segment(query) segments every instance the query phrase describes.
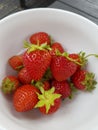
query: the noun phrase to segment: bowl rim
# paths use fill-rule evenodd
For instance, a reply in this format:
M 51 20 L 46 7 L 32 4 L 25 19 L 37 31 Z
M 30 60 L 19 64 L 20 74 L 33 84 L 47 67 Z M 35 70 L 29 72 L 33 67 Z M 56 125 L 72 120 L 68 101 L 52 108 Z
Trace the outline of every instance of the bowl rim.
M 75 17 L 79 18 L 79 19 L 84 21 L 90 24 L 91 24 L 96 28 L 98 28 L 98 25 L 89 19 L 81 15 L 74 12 L 69 11 L 67 10 L 55 8 L 51 8 L 47 7 L 48 8 L 42 7 L 40 8 L 32 8 L 24 10 L 18 11 L 14 13 L 10 14 L 7 16 L 6 16 L 0 20 L 0 24 L 2 24 L 2 23 L 7 21 L 8 20 L 9 20 L 14 17 L 19 15 L 23 15 L 22 14 L 31 12 L 36 11 L 52 11 L 56 12 L 65 13 L 69 15 L 75 16 Z

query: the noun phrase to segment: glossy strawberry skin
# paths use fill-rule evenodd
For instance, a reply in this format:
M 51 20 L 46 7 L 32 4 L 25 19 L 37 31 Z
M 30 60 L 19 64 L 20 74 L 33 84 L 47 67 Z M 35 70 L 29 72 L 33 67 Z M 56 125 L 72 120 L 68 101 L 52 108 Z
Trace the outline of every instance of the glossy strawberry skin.
M 51 49 L 50 53 L 52 56 L 56 55 L 56 50 L 59 50 L 60 53 L 63 53 L 64 51 L 64 49 L 60 43 L 56 42 L 51 45 L 52 51 Z
M 47 69 L 50 65 L 51 60 L 51 56 L 49 52 L 45 50 L 37 50 L 30 52 L 31 53 L 25 52 L 23 58 L 24 65 L 26 68 L 29 74 L 33 80 L 40 80 L 43 76 L 45 73 Z
M 69 57 L 75 60 L 80 63 L 82 62 L 80 62 L 80 58 L 79 54 L 75 53 L 71 53 L 73 54 L 69 54 Z M 77 64 L 77 70 L 81 68 L 81 66 Z
M 32 110 L 38 101 L 37 91 L 39 94 L 39 90 L 35 87 L 31 85 L 24 85 L 22 86 L 15 91 L 13 98 L 13 102 L 14 108 L 17 109 L 15 110 L 19 112 L 23 112 L 27 111 Z
M 43 90 L 49 90 L 50 89 L 50 85 L 49 81 L 46 81 L 42 84 L 44 84 L 43 88 L 45 89 Z
M 20 85 L 19 81 L 16 76 L 9 75 L 11 76 L 6 76 L 2 81 L 2 90 L 4 94 L 10 94 L 14 92 Z
M 70 61 L 66 58 L 63 56 L 56 56 L 52 58 L 51 65 L 51 70 L 54 77 L 57 81 L 63 81 L 67 79 L 74 74 L 77 68 L 77 66 L 74 62 Z
M 18 77 L 19 81 L 23 84 L 30 84 L 32 80 L 32 79 L 27 71 L 25 67 L 21 69 L 18 73 Z
M 46 107 L 44 106 L 39 108 L 40 112 L 47 115 L 48 114 L 52 114 L 56 112 L 60 107 L 61 103 L 61 99 L 59 98 L 57 99 L 55 99 L 54 104 L 55 105 L 51 106 L 47 114 L 46 111 Z
M 76 88 L 80 90 L 91 91 L 94 89 L 95 89 L 95 84 L 96 86 L 97 82 L 95 79 L 95 74 L 86 70 L 82 69 L 82 70 L 75 71 L 77 72 L 71 77 L 73 78 L 71 78 L 73 83 Z
M 48 43 L 46 44 L 50 45 L 50 39 L 49 35 L 45 32 L 39 32 L 32 34 L 30 37 L 30 42 L 33 44 L 38 44 L 39 41 L 39 44 Z
M 70 55 L 69 53 L 69 57 L 73 59 L 78 61 L 79 62 L 80 61 L 79 56 L 79 55 L 75 53 L 71 53 Z
M 53 80 L 52 82 L 52 86 L 55 87 L 55 91 L 60 94 L 62 95 L 62 99 L 69 97 L 71 94 L 71 90 L 70 85 L 68 81 L 64 81 L 58 82 L 60 81 Z
M 16 70 L 20 70 L 23 66 L 23 60 L 22 55 L 14 55 L 16 56 L 12 56 L 8 61 L 8 62 L 13 69 Z
M 84 85 L 81 83 L 85 80 L 85 76 L 87 72 L 86 70 L 80 70 L 78 71 L 73 75 L 71 79 L 73 80 L 71 81 L 75 84 L 74 85 L 77 89 L 84 90 L 85 89 L 85 85 Z

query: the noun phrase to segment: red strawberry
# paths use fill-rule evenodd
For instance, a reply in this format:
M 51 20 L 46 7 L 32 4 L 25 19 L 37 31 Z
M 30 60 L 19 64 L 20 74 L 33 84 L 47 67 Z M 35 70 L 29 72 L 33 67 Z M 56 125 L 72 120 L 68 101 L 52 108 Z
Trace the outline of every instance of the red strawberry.
M 54 105 L 51 105 L 51 106 L 48 112 L 47 113 L 46 106 L 40 107 L 39 109 L 41 113 L 46 114 L 52 114 L 57 111 L 60 107 L 61 103 L 61 99 L 60 98 L 56 99 L 55 98 Z
M 69 57 L 77 61 L 78 62 L 80 62 L 80 58 L 79 54 L 75 53 L 71 53 L 70 55 L 69 53 Z
M 56 42 L 51 45 L 52 51 L 51 49 L 50 53 L 52 56 L 56 55 L 56 50 L 57 50 L 62 53 L 64 52 L 64 49 L 60 43 Z
M 77 64 L 78 67 L 76 67 L 80 69 L 81 67 L 85 67 L 88 61 L 88 57 L 92 56 L 97 57 L 98 57 L 98 55 L 94 54 L 88 54 L 87 56 L 85 52 L 82 52 L 78 53 L 73 53 L 66 56 L 67 58 Z
M 11 67 L 15 70 L 21 70 L 19 69 L 23 68 L 23 60 L 22 55 L 14 55 L 16 56 L 12 56 L 8 61 Z
M 55 94 L 55 89 L 53 86 L 52 88 L 47 91 L 46 92 L 43 88 L 39 89 L 41 90 L 41 94 L 38 94 L 39 101 L 36 105 L 35 108 L 38 107 L 41 113 L 42 112 L 44 114 L 51 114 L 57 111 L 59 108 L 61 104 L 61 97 L 60 99 L 61 95 L 56 93 Z
M 94 78 L 94 74 L 89 72 L 86 70 L 80 70 L 76 71 L 76 73 L 71 77 L 73 78 L 71 78 L 74 85 L 77 89 L 81 90 L 85 90 L 90 91 L 94 89 L 96 84 L 96 82 Z
M 16 111 L 20 112 L 24 112 L 27 111 L 32 110 L 37 103 L 38 102 L 38 98 L 37 93 L 39 93 L 39 90 L 35 87 L 31 85 L 27 84 L 28 85 L 24 85 L 17 89 L 14 94 L 13 99 L 13 104 L 16 110 Z
M 31 44 L 33 45 L 28 45 L 30 46 L 28 50 L 24 53 L 23 58 L 24 66 L 26 67 L 27 71 L 32 79 L 35 80 L 40 80 L 43 76 L 45 73 L 47 69 L 50 65 L 51 61 L 51 56 L 49 52 L 47 51 L 49 50 L 44 49 L 40 46 L 35 45 Z
M 55 56 L 52 58 L 51 65 L 51 70 L 54 77 L 57 81 L 63 81 L 67 79 L 74 74 L 77 68 L 77 65 L 73 62 L 69 60 L 64 56 Z
M 69 85 L 68 81 L 64 81 L 58 82 L 60 81 L 53 80 L 52 82 L 52 86 L 55 87 L 56 92 L 62 95 L 62 99 L 69 97 L 71 95 L 71 91 L 70 84 Z
M 19 86 L 19 82 L 17 78 L 14 76 L 6 76 L 2 81 L 2 90 L 4 94 L 10 94 L 14 92 Z
M 77 70 L 81 68 L 81 65 L 78 65 L 81 64 L 81 59 L 79 55 L 80 54 L 73 53 L 71 54 L 69 54 L 69 58 L 73 58 L 72 59 L 76 61 L 74 62 L 80 63 L 78 64 L 77 65 Z
M 39 32 L 32 34 L 30 38 L 30 42 L 34 44 L 39 44 L 39 45 L 44 43 L 48 43 L 46 44 L 50 45 L 50 39 L 49 35 L 45 32 Z
M 18 74 L 18 78 L 22 84 L 30 84 L 32 80 L 32 79 L 28 73 L 25 67 L 21 69 Z
M 49 81 L 45 81 L 44 84 L 43 88 L 45 89 L 43 90 L 49 90 L 50 89 L 50 85 Z

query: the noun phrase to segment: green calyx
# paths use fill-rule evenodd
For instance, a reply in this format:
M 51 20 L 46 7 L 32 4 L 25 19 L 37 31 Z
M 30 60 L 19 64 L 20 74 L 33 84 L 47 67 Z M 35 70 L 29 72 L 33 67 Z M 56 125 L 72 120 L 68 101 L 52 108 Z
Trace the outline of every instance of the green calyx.
M 9 78 L 5 78 L 7 79 L 3 81 L 2 84 L 2 90 L 6 95 L 6 93 L 10 93 L 15 89 L 15 85 L 14 82 L 12 82 Z
M 88 91 L 93 91 L 91 90 L 95 89 L 95 85 L 97 84 L 96 80 L 94 79 L 95 75 L 92 73 L 88 73 L 90 72 L 86 73 L 85 78 L 86 79 L 82 82 L 82 86 L 83 84 L 85 86 L 85 90 Z
M 96 54 L 90 54 L 86 55 L 86 53 L 81 51 L 81 52 L 78 53 L 79 57 L 79 62 L 81 66 L 85 66 L 86 65 L 88 61 L 88 57 L 93 56 L 97 58 L 98 58 L 98 55 Z
M 24 48 L 27 48 L 28 49 L 28 53 L 29 53 L 35 50 L 51 50 L 50 46 L 48 45 L 46 44 L 48 43 L 44 43 L 40 45 L 39 46 L 39 41 L 37 45 L 35 44 L 31 44 L 26 41 L 24 41 Z
M 39 108 L 45 106 L 46 110 L 46 113 L 48 113 L 48 112 L 50 108 L 50 107 L 54 105 L 54 101 L 62 96 L 60 95 L 62 94 L 53 93 L 55 92 L 55 88 L 53 87 L 50 89 L 46 91 L 41 87 L 40 89 L 41 93 L 42 94 L 37 93 L 39 101 L 38 102 L 35 106 L 35 108 Z

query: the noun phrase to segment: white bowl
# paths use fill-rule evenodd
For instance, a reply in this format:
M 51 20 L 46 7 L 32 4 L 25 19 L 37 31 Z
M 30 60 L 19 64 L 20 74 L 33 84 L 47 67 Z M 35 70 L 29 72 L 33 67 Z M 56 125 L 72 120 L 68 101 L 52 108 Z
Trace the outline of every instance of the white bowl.
M 32 33 L 40 31 L 44 31 L 50 34 L 54 39 L 55 40 L 62 43 L 63 47 L 67 49 L 70 52 L 75 52 L 84 51 L 88 53 L 98 53 L 98 26 L 96 25 L 92 22 L 85 18 L 74 13 L 62 10 L 57 9 L 43 8 L 40 8 L 36 9 L 32 9 L 19 12 L 11 15 L 5 18 L 0 21 L 0 83 L 6 74 L 10 74 L 13 72 L 7 64 L 7 59 L 11 56 L 18 53 L 22 50 L 23 46 L 23 41 L 29 37 Z M 14 110 L 13 106 L 11 101 L 3 96 L 2 92 L 0 90 L 0 130 L 54 130 L 52 129 L 61 130 L 98 130 L 98 85 L 96 85 L 96 89 L 91 93 L 85 93 L 81 92 L 76 95 L 73 100 L 65 100 L 62 104 L 61 108 L 54 114 L 52 115 L 44 116 L 37 111 L 35 110 L 25 113 L 19 113 Z M 89 61 L 89 69 L 95 73 L 96 77 L 97 81 L 98 79 L 98 73 L 97 69 L 98 63 L 98 59 L 94 58 L 90 58 Z

